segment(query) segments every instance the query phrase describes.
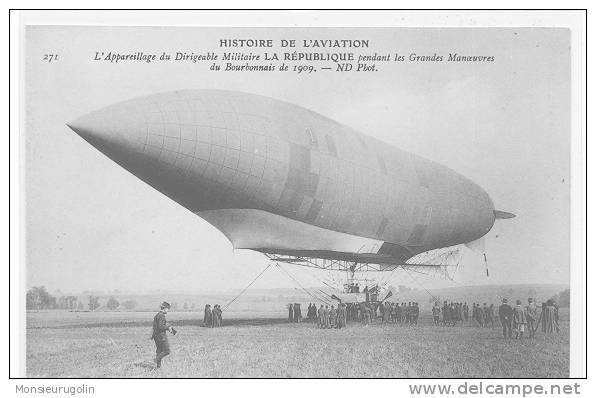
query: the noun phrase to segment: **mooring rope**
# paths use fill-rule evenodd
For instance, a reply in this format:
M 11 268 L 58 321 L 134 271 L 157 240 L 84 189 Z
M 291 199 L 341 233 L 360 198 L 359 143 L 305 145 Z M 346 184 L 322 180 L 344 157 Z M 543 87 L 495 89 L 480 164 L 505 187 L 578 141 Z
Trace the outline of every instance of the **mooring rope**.
M 226 309 L 237 299 L 256 281 L 259 277 L 263 275 L 266 270 L 271 266 L 271 263 L 267 265 L 267 266 L 262 272 L 257 275 L 257 277 L 252 280 L 241 292 L 223 307 L 224 311 Z

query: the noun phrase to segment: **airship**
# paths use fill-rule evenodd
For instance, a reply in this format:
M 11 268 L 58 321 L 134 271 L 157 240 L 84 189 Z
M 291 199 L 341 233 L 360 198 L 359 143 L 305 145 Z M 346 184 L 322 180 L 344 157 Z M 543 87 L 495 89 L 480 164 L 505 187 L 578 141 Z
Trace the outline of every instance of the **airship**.
M 213 90 L 184 90 L 155 94 L 116 103 L 80 117 L 66 124 L 78 135 L 126 170 L 221 231 L 236 249 L 249 249 L 263 253 L 273 260 L 351 270 L 365 266 L 381 271 L 410 264 L 422 254 L 476 242 L 490 231 L 496 220 L 514 217 L 512 213 L 496 210 L 489 195 L 477 184 L 447 167 L 387 144 L 304 107 L 264 96 L 233 91 Z M 438 264 L 417 262 L 424 267 Z

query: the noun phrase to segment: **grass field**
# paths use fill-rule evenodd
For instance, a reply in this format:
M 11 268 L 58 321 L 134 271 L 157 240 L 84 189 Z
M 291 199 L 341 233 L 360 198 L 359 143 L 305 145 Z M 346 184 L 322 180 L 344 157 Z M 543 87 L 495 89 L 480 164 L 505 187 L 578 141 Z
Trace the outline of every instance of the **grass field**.
M 320 330 L 308 323 L 286 324 L 283 313 L 225 314 L 224 327 L 216 329 L 201 328 L 202 313 L 172 312 L 167 317 L 180 333 L 169 337 L 172 354 L 164 360 L 162 370 L 156 370 L 153 362 L 155 346 L 149 338 L 153 314 L 148 312 L 96 313 L 32 312 L 27 315 L 27 349 L 26 368 L 28 377 L 424 377 L 432 378 L 451 377 L 569 377 L 569 332 L 568 311 L 561 310 L 561 333 L 547 336 L 539 332 L 534 340 L 503 340 L 499 327 L 482 329 L 469 325 L 450 327 L 434 327 L 429 316 L 423 316 L 418 326 L 408 327 L 375 324 L 368 327 L 353 323 L 343 330 Z

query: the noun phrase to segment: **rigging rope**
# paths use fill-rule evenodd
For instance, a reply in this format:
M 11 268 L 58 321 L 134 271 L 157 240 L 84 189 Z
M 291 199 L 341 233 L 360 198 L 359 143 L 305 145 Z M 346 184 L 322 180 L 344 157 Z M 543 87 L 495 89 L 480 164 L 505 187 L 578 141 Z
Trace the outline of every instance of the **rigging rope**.
M 326 299 L 321 299 L 321 298 L 314 295 L 301 285 L 288 271 L 281 267 L 280 263 L 276 263 L 276 266 L 282 271 L 291 279 L 305 292 L 316 301 L 322 301 L 326 303 L 326 304 L 330 304 L 330 302 Z
M 320 289 L 317 289 L 319 292 L 326 296 L 330 299 L 331 299 L 330 303 L 332 303 L 334 299 L 333 299 L 332 295 L 330 295 L 324 291 Z
M 393 274 L 399 267 L 394 267 L 392 271 L 389 274 L 389 275 L 384 278 L 382 283 L 378 284 L 379 285 L 383 288 L 385 288 L 386 285 L 391 282 L 391 278 Z
M 406 268 L 403 268 L 413 281 L 426 291 L 426 293 L 430 295 L 435 301 L 435 302 L 439 301 L 433 294 L 428 291 L 428 289 L 419 283 L 410 273 Z
M 271 263 L 267 265 L 267 266 L 262 272 L 257 275 L 257 277 L 252 280 L 240 293 L 224 306 L 222 310 L 225 310 L 249 288 L 260 276 L 264 274 L 264 273 L 271 265 Z
M 305 292 L 311 297 L 317 301 L 321 301 L 328 304 L 329 303 L 327 299 L 323 296 L 322 297 L 318 294 L 320 293 L 312 292 L 312 293 L 307 289 L 294 277 L 292 275 L 289 271 L 285 269 L 279 264 L 278 263 L 278 267 L 293 281 Z M 320 289 L 316 289 L 317 292 L 321 292 Z
M 321 282 L 330 288 L 335 290 L 339 292 L 340 293 L 341 293 L 343 292 L 339 289 L 329 284 L 322 280 L 320 280 Z
M 332 289 L 336 290 L 340 293 L 342 293 L 343 292 L 339 289 L 327 283 L 321 278 L 319 278 L 314 275 L 310 273 L 306 273 L 310 278 L 318 283 L 321 283 Z M 325 296 L 330 298 L 332 303 L 334 299 L 333 299 L 332 295 L 328 294 L 328 293 L 321 289 L 317 288 L 316 290 L 321 293 Z M 284 271 L 289 274 L 289 271 L 285 270 Z M 326 300 L 321 300 L 324 301 Z

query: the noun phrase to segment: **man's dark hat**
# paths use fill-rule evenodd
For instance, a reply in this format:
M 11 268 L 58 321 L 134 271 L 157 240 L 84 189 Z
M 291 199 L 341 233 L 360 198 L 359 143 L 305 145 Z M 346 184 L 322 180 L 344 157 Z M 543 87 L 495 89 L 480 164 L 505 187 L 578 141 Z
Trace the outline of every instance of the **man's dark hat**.
M 161 306 L 162 310 L 163 308 L 167 308 L 170 309 L 170 307 L 171 307 L 169 303 L 164 301 L 165 302 L 162 302 Z

